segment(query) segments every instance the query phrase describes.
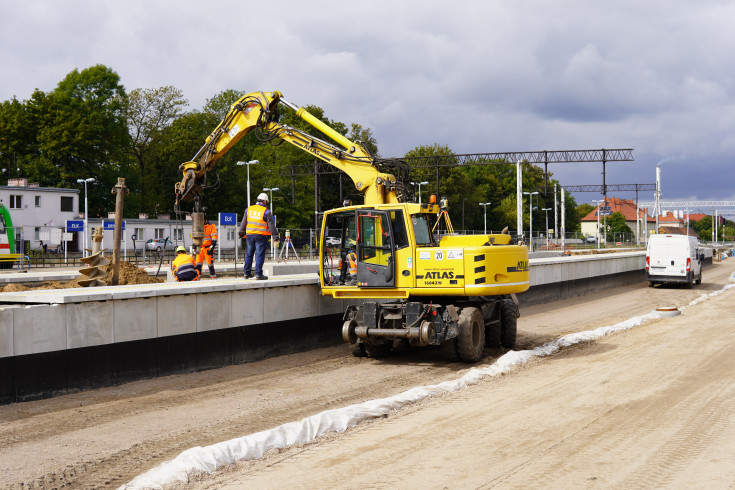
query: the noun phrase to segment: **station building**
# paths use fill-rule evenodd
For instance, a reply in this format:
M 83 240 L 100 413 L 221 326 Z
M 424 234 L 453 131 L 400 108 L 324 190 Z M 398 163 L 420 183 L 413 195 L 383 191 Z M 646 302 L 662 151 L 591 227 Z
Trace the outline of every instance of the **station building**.
M 15 230 L 16 243 L 23 246 L 24 251 L 42 249 L 42 242 L 48 253 L 63 252 L 65 247 L 67 252 L 79 252 L 86 248 L 91 248 L 91 228 L 104 227 L 102 248 L 113 249 L 114 213 L 109 213 L 106 218 L 89 218 L 86 223 L 89 231 L 85 248 L 83 226 L 79 226 L 80 231 L 70 232 L 67 228 L 67 222 L 83 222 L 84 218 L 82 198 L 78 189 L 56 188 L 42 187 L 23 178 L 8 179 L 8 185 L 0 187 L 0 202 L 8 208 Z M 177 245 L 189 246 L 191 242 L 191 220 L 189 216 L 182 220 L 170 219 L 170 215 L 160 215 L 153 219 L 142 213 L 136 218 L 124 218 L 125 227 L 120 247 L 127 252 L 142 251 L 147 241 L 168 238 L 171 243 L 167 248 L 173 248 Z M 222 226 L 217 222 L 220 249 L 234 249 L 237 238 L 237 231 L 242 210 L 237 217 L 237 221 L 231 226 Z

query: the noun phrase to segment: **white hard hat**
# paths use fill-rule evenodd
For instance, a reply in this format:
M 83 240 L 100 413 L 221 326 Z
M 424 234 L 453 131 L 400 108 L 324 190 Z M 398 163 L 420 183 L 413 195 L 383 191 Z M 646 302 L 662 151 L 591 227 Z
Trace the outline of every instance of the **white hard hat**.
M 261 193 L 257 196 L 257 200 L 260 201 L 268 201 L 268 195 L 265 193 Z

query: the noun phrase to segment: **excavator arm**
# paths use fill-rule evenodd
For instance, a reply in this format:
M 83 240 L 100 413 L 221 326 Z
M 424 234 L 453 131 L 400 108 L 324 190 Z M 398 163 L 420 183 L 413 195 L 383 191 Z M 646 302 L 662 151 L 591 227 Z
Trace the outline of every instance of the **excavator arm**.
M 279 138 L 292 144 L 343 171 L 352 179 L 357 190 L 363 193 L 366 204 L 399 203 L 396 181 L 393 175 L 380 172 L 373 157 L 361 143 L 351 141 L 305 110 L 285 100 L 279 91 L 268 92 L 255 92 L 245 95 L 232 105 L 227 115 L 211 134 L 192 160 L 179 166 L 183 176 L 181 181 L 176 183 L 176 199 L 177 209 L 180 201 L 195 201 L 195 212 L 199 211 L 200 194 L 206 185 L 207 173 L 241 138 L 254 129 L 258 131 L 261 139 L 268 142 Z M 294 110 L 299 117 L 341 146 L 317 138 L 297 128 L 278 123 L 280 105 L 284 105 Z

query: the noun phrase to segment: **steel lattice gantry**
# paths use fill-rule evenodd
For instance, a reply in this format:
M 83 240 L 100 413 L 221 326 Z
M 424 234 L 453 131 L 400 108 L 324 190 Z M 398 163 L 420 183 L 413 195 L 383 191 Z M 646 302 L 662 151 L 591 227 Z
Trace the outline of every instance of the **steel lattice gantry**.
M 631 149 L 594 149 L 587 150 L 541 151 L 461 154 L 408 157 L 396 159 L 407 163 L 411 169 L 424 168 L 436 168 L 436 193 L 439 194 L 439 169 L 443 167 L 451 167 L 475 165 L 514 164 L 518 162 L 544 165 L 546 179 L 544 192 L 548 194 L 548 163 L 603 163 L 603 172 L 602 193 L 606 195 L 608 186 L 605 181 L 605 165 L 609 162 L 617 162 L 634 161 Z M 295 176 L 337 174 L 341 172 L 325 162 L 318 160 L 312 165 L 295 165 L 290 167 L 290 173 L 286 176 L 293 179 Z

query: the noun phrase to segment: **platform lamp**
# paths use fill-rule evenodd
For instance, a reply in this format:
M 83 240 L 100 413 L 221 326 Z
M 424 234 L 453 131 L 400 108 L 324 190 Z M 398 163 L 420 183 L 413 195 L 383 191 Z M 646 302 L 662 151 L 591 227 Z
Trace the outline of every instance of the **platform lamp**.
M 421 186 L 429 184 L 428 180 L 423 182 L 411 182 L 412 185 L 417 185 L 418 187 L 418 195 L 419 199 L 418 203 L 420 204 L 422 203 L 421 198 Z
M 532 203 L 533 199 L 532 198 L 533 195 L 537 195 L 539 194 L 538 190 L 533 192 L 523 192 L 524 195 L 529 195 L 529 251 L 533 251 L 532 230 L 532 208 L 533 210 Z
M 488 202 L 484 203 L 477 203 L 481 206 L 483 206 L 484 210 L 484 234 L 487 234 L 486 218 L 487 216 L 486 209 L 487 211 L 487 206 L 491 205 L 491 202 Z
M 247 171 L 247 207 L 249 207 L 251 203 L 250 194 L 250 186 L 249 169 L 250 165 L 257 164 L 260 162 L 257 160 L 246 161 L 240 161 L 236 162 L 238 166 L 239 165 L 246 165 Z
M 85 195 L 85 204 L 84 225 L 84 229 L 83 238 L 84 242 L 83 251 L 83 256 L 86 257 L 87 255 L 86 249 L 88 248 L 88 210 L 87 187 L 87 183 L 95 181 L 95 178 L 88 178 L 86 179 L 77 179 L 76 183 L 84 183 Z
M 548 211 L 552 210 L 552 208 L 542 208 L 541 210 L 545 212 L 546 218 L 546 231 L 545 229 L 546 240 L 547 250 L 549 247 L 549 237 L 548 218 Z
M 600 240 L 601 236 L 600 229 L 600 220 L 599 220 L 601 209 L 601 204 L 606 201 L 602 200 L 593 200 L 591 201 L 597 205 L 597 213 L 596 211 L 597 219 L 597 249 L 601 248 L 600 247 Z

